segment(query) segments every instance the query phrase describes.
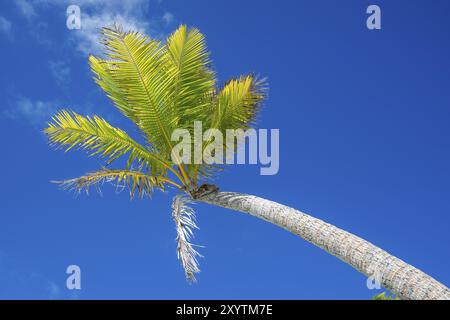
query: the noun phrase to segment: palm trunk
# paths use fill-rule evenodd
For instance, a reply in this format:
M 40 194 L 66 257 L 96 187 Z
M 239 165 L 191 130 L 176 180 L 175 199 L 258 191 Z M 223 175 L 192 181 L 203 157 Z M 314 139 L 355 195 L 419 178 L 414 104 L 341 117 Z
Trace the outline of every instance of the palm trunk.
M 199 199 L 200 201 L 250 214 L 279 226 L 297 235 L 337 257 L 368 277 L 374 277 L 383 286 L 395 294 L 401 299 L 423 300 L 450 299 L 450 291 L 447 287 L 418 269 L 408 264 L 369 242 L 323 221 L 291 208 L 265 199 L 250 195 L 228 192 L 218 192 Z

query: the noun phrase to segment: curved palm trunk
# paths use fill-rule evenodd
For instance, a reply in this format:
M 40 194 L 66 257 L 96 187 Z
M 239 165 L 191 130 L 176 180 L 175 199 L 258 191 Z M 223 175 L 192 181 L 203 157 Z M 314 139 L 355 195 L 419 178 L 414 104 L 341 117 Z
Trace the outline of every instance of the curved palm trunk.
M 402 299 L 450 299 L 450 289 L 418 269 L 408 264 L 369 242 L 341 229 L 299 211 L 269 200 L 250 195 L 230 192 L 218 192 L 196 200 L 247 213 L 277 225 L 299 236 L 342 260 L 369 277 L 374 277 L 379 283 Z

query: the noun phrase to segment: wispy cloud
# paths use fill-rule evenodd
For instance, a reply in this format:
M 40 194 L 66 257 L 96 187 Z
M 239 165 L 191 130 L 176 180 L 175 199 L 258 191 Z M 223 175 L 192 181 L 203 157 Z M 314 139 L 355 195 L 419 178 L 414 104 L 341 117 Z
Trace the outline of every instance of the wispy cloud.
M 61 103 L 59 99 L 51 100 L 46 100 L 36 99 L 13 93 L 17 98 L 6 103 L 6 107 L 0 112 L 0 117 L 2 117 L 18 121 L 26 121 L 34 127 L 39 130 L 46 126 L 46 125 L 58 111 L 67 108 L 81 114 L 93 114 L 97 107 L 88 101 L 84 102 L 81 104 L 75 103 L 71 103 L 70 106 Z M 114 115 L 104 115 L 103 117 L 108 121 L 112 122 L 116 121 Z
M 31 1 L 25 0 L 14 0 L 15 3 L 17 7 L 24 17 L 29 20 L 33 18 L 35 15 L 36 14 L 35 11 L 34 7 Z
M 100 29 L 105 26 L 110 26 L 115 23 L 119 24 L 126 30 L 135 30 L 147 33 L 154 37 L 162 38 L 165 34 L 162 30 L 174 21 L 174 15 L 167 11 L 158 15 L 150 14 L 149 5 L 151 1 L 145 0 L 78 0 L 74 1 L 70 0 L 15 0 L 18 7 L 24 16 L 29 20 L 39 16 L 41 9 L 53 6 L 60 8 L 65 13 L 68 5 L 79 5 L 81 13 L 81 29 L 71 31 L 69 35 L 69 40 L 75 43 L 75 47 L 83 54 L 99 54 L 103 48 L 99 45 Z M 155 6 L 161 4 L 157 0 Z
M 56 107 L 58 106 L 56 102 L 44 101 L 38 100 L 34 101 L 28 98 L 24 97 L 19 97 L 15 102 L 11 103 L 9 107 L 4 112 L 4 116 L 13 119 L 24 119 L 28 121 L 35 126 L 43 126 L 48 121 L 58 108 Z
M 98 54 L 103 50 L 99 41 L 100 31 L 103 26 L 110 26 L 115 23 L 121 25 L 124 30 L 133 30 L 148 33 L 154 37 L 163 37 L 164 33 L 162 29 L 175 19 L 172 13 L 166 12 L 164 15 L 148 17 L 149 9 L 149 1 L 143 0 L 131 0 L 127 1 L 117 0 L 101 0 L 97 1 L 89 0 L 83 0 L 78 3 L 81 9 L 81 29 L 73 32 L 75 41 L 77 42 L 77 47 L 83 54 Z
M 16 261 L 0 251 L 0 282 L 3 286 L 0 286 L 0 299 L 70 299 L 71 295 L 67 291 L 63 291 L 61 286 L 60 286 L 54 281 L 48 278 L 42 274 L 34 270 L 30 270 L 29 268 L 22 268 L 20 264 Z
M 169 12 L 165 12 L 162 17 L 162 19 L 165 23 L 166 25 L 170 25 L 174 20 L 174 16 L 173 14 Z
M 71 53 L 67 55 L 69 49 L 77 55 L 100 54 L 104 50 L 99 42 L 101 28 L 116 23 L 122 26 L 124 30 L 135 30 L 143 32 L 157 38 L 164 38 L 167 34 L 168 28 L 175 20 L 174 15 L 162 9 L 158 0 L 151 1 L 147 0 L 14 0 L 19 12 L 26 18 L 29 31 L 39 43 L 49 48 L 58 48 L 57 55 L 64 53 L 65 58 L 72 57 Z M 60 107 L 54 100 L 35 100 L 17 94 L 2 115 L 10 118 L 26 120 L 38 127 L 42 127 Z M 64 34 L 64 38 L 54 39 L 56 33 L 50 32 L 53 25 L 44 17 L 55 9 L 65 16 L 68 5 L 79 5 L 81 13 L 81 29 L 68 30 Z M 49 69 L 57 84 L 63 87 L 70 79 L 72 72 L 68 60 L 55 60 L 49 62 Z M 11 26 L 8 20 L 0 20 L 0 30 L 10 30 Z M 66 28 L 64 23 L 60 28 Z M 83 107 L 83 112 L 89 108 Z
M 70 78 L 71 72 L 69 65 L 66 62 L 62 61 L 50 61 L 49 64 L 50 71 L 57 84 L 61 86 L 64 86 L 70 82 Z
M 73 31 L 74 38 L 73 39 L 77 45 L 78 50 L 85 54 L 99 54 L 102 50 L 102 46 L 99 41 L 101 28 L 105 26 L 110 26 L 114 23 L 121 25 L 126 30 L 135 30 L 143 32 L 149 28 L 149 22 L 130 16 L 122 14 L 118 14 L 108 11 L 102 11 L 104 12 L 92 14 L 82 13 L 81 22 L 82 26 L 80 30 Z
M 12 22 L 7 19 L 1 16 L 0 17 L 0 33 L 3 33 L 7 35 L 7 36 L 11 36 L 12 35 L 11 30 L 12 32 Z

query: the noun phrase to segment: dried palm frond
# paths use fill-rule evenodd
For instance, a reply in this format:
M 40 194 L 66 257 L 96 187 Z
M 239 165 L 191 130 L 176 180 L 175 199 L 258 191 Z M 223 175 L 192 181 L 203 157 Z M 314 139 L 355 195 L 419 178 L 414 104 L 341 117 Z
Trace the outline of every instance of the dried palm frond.
M 77 194 L 84 190 L 88 193 L 90 187 L 94 186 L 98 187 L 105 182 L 114 183 L 118 189 L 123 189 L 128 188 L 132 199 L 137 193 L 139 197 L 150 196 L 152 193 L 154 188 L 164 190 L 165 183 L 173 184 L 179 187 L 180 186 L 165 177 L 153 176 L 138 171 L 124 170 L 112 170 L 104 168 L 102 170 L 90 173 L 87 174 L 78 178 L 71 179 L 60 181 L 52 181 L 59 184 L 60 184 L 63 189 L 72 190 L 76 192 Z
M 195 212 L 188 204 L 191 203 L 190 199 L 182 195 L 176 195 L 173 200 L 172 207 L 172 215 L 175 222 L 177 235 L 176 242 L 177 240 L 177 255 L 184 269 L 186 277 L 189 282 L 196 282 L 195 274 L 200 272 L 199 265 L 197 257 L 203 257 L 195 249 L 195 245 L 190 242 L 191 238 L 193 238 L 193 229 L 199 229 L 196 223 Z

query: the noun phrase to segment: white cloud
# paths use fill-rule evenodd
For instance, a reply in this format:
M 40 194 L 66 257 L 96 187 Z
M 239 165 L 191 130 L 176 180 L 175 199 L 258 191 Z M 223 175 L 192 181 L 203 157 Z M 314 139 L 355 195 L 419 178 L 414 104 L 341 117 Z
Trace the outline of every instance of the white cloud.
M 38 99 L 34 99 L 21 95 L 15 95 L 19 98 L 12 99 L 7 103 L 5 108 L 0 112 L 0 116 L 17 121 L 26 121 L 34 127 L 40 130 L 48 123 L 57 112 L 63 109 L 69 109 L 80 114 L 91 114 L 97 111 L 96 106 L 92 104 L 88 101 L 81 104 L 71 103 L 69 107 L 60 103 L 60 99 L 44 100 Z M 112 115 L 107 115 L 103 117 L 108 121 L 113 122 L 117 120 Z
M 99 42 L 101 28 L 105 26 L 110 26 L 115 23 L 116 23 L 122 26 L 124 30 L 135 30 L 143 32 L 149 29 L 149 22 L 135 17 L 121 14 L 116 14 L 109 11 L 102 11 L 104 12 L 93 14 L 82 14 L 81 19 L 81 29 L 72 31 L 74 36 L 73 40 L 77 43 L 76 48 L 85 54 L 99 54 L 102 50 L 102 46 Z
M 64 13 L 69 5 L 79 5 L 81 13 L 81 29 L 77 30 L 75 29 L 68 31 L 70 41 L 74 42 L 77 49 L 84 54 L 99 54 L 102 48 L 99 42 L 101 28 L 105 26 L 110 26 L 116 23 L 121 25 L 126 30 L 135 30 L 147 33 L 154 37 L 160 38 L 165 35 L 162 30 L 174 21 L 174 16 L 171 12 L 166 12 L 157 16 L 152 15 L 148 16 L 149 10 L 149 0 L 15 0 L 21 11 L 27 19 L 31 19 L 39 14 L 41 9 L 50 6 L 58 6 Z M 161 3 L 157 1 L 158 5 Z
M 12 22 L 7 19 L 1 16 L 0 17 L 0 32 L 1 32 L 9 36 L 11 36 Z
M 73 30 L 74 39 L 77 44 L 78 50 L 85 54 L 100 54 L 103 46 L 99 43 L 101 27 L 111 26 L 115 23 L 121 25 L 124 30 L 133 30 L 148 33 L 154 37 L 162 37 L 163 35 L 161 23 L 169 19 L 172 21 L 174 19 L 173 15 L 168 12 L 163 16 L 147 18 L 145 14 L 148 10 L 149 1 L 143 0 L 130 0 L 126 1 L 120 0 L 82 0 L 78 2 L 81 10 L 81 30 Z
M 28 19 L 28 20 L 32 19 L 35 15 L 35 11 L 32 3 L 30 2 L 32 1 L 24 0 L 14 0 L 15 3 L 18 8 L 24 17 Z
M 162 15 L 162 20 L 164 21 L 166 25 L 170 25 L 173 22 L 174 18 L 173 14 L 169 12 L 165 12 L 163 16 Z
M 12 119 L 24 119 L 28 121 L 32 124 L 38 126 L 46 125 L 45 124 L 51 117 L 57 109 L 57 104 L 54 102 L 37 100 L 33 102 L 31 99 L 24 97 L 19 97 L 9 108 L 4 111 L 4 115 Z

